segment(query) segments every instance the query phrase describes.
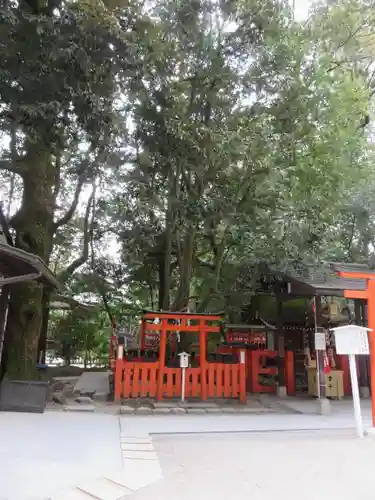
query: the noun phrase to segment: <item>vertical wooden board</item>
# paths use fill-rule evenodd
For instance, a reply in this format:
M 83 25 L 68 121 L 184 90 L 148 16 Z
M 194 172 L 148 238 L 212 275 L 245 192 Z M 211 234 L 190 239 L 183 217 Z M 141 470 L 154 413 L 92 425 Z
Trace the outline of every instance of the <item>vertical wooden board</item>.
M 197 369 L 194 369 L 193 378 L 193 397 L 197 397 L 201 396 L 202 392 L 202 380 L 205 375 L 205 371 L 204 374 L 199 368 L 195 368 Z
M 247 400 L 246 393 L 246 365 L 240 362 L 239 367 L 239 397 L 241 402 L 245 404 Z
M 139 397 L 140 395 L 140 388 L 141 390 L 140 383 L 140 369 L 139 365 L 135 364 L 134 363 L 133 376 L 133 382 L 132 387 L 133 393 L 133 397 Z
M 172 397 L 173 395 L 173 378 L 171 377 L 171 373 L 169 368 L 166 368 L 164 374 L 165 372 L 165 381 L 166 379 L 165 386 L 165 392 L 164 394 L 168 397 Z
M 234 366 L 229 364 L 225 364 L 223 365 L 224 377 L 224 397 L 229 398 L 231 397 L 231 367 Z
M 215 367 L 213 363 L 208 363 L 208 397 L 212 398 L 215 397 Z
M 119 401 L 121 398 L 124 392 L 123 380 L 124 368 L 125 364 L 124 364 L 123 360 L 116 360 L 115 369 L 115 380 L 114 384 L 115 388 L 115 401 Z
M 232 397 L 237 398 L 239 395 L 239 364 L 234 364 L 236 365 L 232 365 L 231 376 L 231 381 Z
M 188 398 L 191 396 L 191 369 L 189 368 L 186 369 L 185 384 L 185 397 Z
M 181 396 L 182 390 L 182 376 L 181 369 L 177 368 L 176 371 L 176 381 L 175 385 L 176 389 L 175 390 L 175 394 L 177 397 Z
M 143 365 L 139 365 L 139 393 L 141 397 L 144 397 L 147 393 L 147 376 L 148 372 L 147 368 Z
M 126 363 L 124 365 L 124 371 L 123 392 L 123 396 L 124 398 L 128 398 L 131 396 L 132 390 L 131 377 L 132 379 L 132 373 L 133 367 L 132 369 L 132 364 Z
M 223 365 L 219 363 L 215 363 L 216 379 L 216 397 L 223 397 L 224 393 L 223 374 Z
M 157 386 L 157 374 L 158 368 L 154 366 L 154 367 L 151 368 L 150 373 L 150 387 L 149 389 L 150 397 L 154 397 L 156 396 Z

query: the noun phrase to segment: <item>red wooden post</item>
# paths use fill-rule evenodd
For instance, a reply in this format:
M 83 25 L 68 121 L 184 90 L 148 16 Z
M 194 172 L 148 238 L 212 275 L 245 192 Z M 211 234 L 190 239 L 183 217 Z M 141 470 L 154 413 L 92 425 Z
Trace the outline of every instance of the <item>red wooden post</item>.
M 157 395 L 156 399 L 160 401 L 163 397 L 164 372 L 165 366 L 166 347 L 167 341 L 167 325 L 168 319 L 162 317 L 161 322 L 162 322 L 161 327 L 160 335 L 159 358 L 159 371 L 158 378 Z
M 295 384 L 294 361 L 294 355 L 293 351 L 286 351 L 285 356 L 285 374 L 287 393 L 289 395 L 294 395 L 295 393 Z
M 372 412 L 373 426 L 375 426 L 375 280 L 369 278 L 367 287 L 368 295 L 368 328 L 373 329 L 369 333 L 370 359 L 370 378 L 371 390 L 372 408 Z
M 240 359 L 239 374 L 240 380 L 239 379 L 240 394 L 240 402 L 246 404 L 247 400 L 246 393 L 246 354 L 245 350 L 240 350 Z
M 141 320 L 140 335 L 140 350 L 143 351 L 145 347 L 145 343 L 146 327 L 146 320 L 144 319 Z
M 115 401 L 120 401 L 123 393 L 123 383 L 122 385 L 123 377 L 124 366 L 123 353 L 123 347 L 121 344 L 118 348 L 117 356 L 115 362 L 114 386 L 114 397 Z
M 205 320 L 201 319 L 199 323 L 200 327 L 200 359 L 201 381 L 201 398 L 203 401 L 207 400 L 207 348 L 206 339 L 207 341 L 205 326 Z

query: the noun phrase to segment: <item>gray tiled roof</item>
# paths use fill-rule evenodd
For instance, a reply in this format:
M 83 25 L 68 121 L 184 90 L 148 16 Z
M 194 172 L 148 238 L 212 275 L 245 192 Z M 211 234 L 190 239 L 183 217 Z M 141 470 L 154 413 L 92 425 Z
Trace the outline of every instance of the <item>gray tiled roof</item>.
M 285 278 L 290 277 L 290 278 L 310 286 L 318 292 L 322 293 L 330 291 L 358 290 L 361 291 L 366 290 L 366 280 L 362 279 L 343 278 L 338 276 L 334 271 L 334 270 L 326 266 L 323 266 L 319 268 L 306 267 L 295 270 L 289 270 L 284 273 Z

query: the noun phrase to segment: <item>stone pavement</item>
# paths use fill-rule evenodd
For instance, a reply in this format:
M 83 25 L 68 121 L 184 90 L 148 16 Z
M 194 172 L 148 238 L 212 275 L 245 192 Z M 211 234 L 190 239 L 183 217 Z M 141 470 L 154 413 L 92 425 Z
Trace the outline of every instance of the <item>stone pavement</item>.
M 180 435 L 156 436 L 154 442 L 165 476 L 164 480 L 140 490 L 132 495 L 132 500 L 163 500 L 177 497 L 181 500 L 226 500 L 234 498 L 238 500 L 331 500 L 335 498 L 342 500 L 373 500 L 374 490 L 371 479 L 375 465 L 375 439 L 355 439 L 353 431 L 327 431 L 234 434 L 211 435 L 185 436 Z
M 178 455 L 179 434 L 195 434 L 193 442 L 199 442 L 202 434 L 212 434 L 206 437 L 223 444 L 222 450 L 216 450 L 217 460 L 228 453 L 234 461 L 233 468 L 237 467 L 229 435 L 243 437 L 234 439 L 247 441 L 261 431 L 263 436 L 258 440 L 278 438 L 279 434 L 274 431 L 284 431 L 285 436 L 294 430 L 303 431 L 295 434 L 303 436 L 306 431 L 325 429 L 331 433 L 355 428 L 350 400 L 337 403 L 331 416 L 322 416 L 311 413 L 307 408 L 314 408 L 308 402 L 291 412 L 278 413 L 274 411 L 264 413 L 178 414 L 158 415 L 154 414 L 118 415 L 78 412 L 59 412 L 49 411 L 42 415 L 0 413 L 0 500 L 108 500 L 119 500 L 130 495 L 141 496 L 139 489 L 145 487 L 144 496 L 149 488 L 148 484 L 155 483 L 154 488 L 159 489 L 164 481 L 159 481 L 163 475 L 153 443 L 159 443 L 162 435 L 174 434 L 173 438 Z M 194 460 L 203 467 L 208 467 L 204 448 L 194 451 Z M 371 426 L 370 406 L 366 401 L 363 406 L 364 426 Z M 262 458 L 265 469 L 273 468 L 275 459 Z M 302 441 L 300 452 L 305 460 L 305 445 Z M 322 443 L 322 452 L 330 456 L 330 451 Z M 276 460 L 282 461 L 280 448 Z M 171 462 L 179 463 L 177 455 Z M 283 452 L 287 457 L 288 447 Z M 222 473 L 219 466 L 217 476 Z M 273 406 L 273 402 L 269 400 L 268 405 Z M 363 440 L 369 443 L 371 438 Z M 211 467 L 216 467 L 214 460 Z M 228 441 L 228 449 L 224 446 Z

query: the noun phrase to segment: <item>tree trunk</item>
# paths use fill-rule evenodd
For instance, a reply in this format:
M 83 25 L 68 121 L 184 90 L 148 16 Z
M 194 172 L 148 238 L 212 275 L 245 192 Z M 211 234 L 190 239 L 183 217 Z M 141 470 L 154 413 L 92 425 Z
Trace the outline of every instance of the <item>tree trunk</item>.
M 182 254 L 180 258 L 180 280 L 176 300 L 173 309 L 176 311 L 181 311 L 187 308 L 189 303 L 191 281 L 194 257 L 195 237 L 196 233 L 196 229 L 190 229 L 185 235 L 182 248 Z M 195 341 L 194 337 L 191 333 L 185 332 L 180 332 L 180 341 L 179 346 L 181 351 L 189 352 L 191 344 Z
M 12 226 L 16 232 L 16 247 L 37 255 L 47 263 L 52 250 L 53 232 L 53 221 L 55 172 L 50 153 L 41 146 L 29 143 L 24 161 L 25 169 L 23 176 L 24 189 L 21 208 L 11 221 Z M 13 379 L 33 379 L 36 375 L 36 364 L 38 353 L 38 342 L 41 329 L 43 310 L 42 298 L 43 294 L 43 285 L 32 281 L 12 286 L 5 340 L 6 375 Z
M 179 264 L 180 270 L 180 277 L 176 300 L 174 306 L 174 310 L 180 311 L 188 307 L 193 266 L 195 240 L 196 230 L 191 228 L 189 229 L 184 238 L 182 249 L 182 253 Z
M 46 362 L 47 338 L 48 332 L 49 316 L 50 310 L 49 306 L 50 298 L 50 290 L 46 287 L 44 287 L 42 297 L 42 321 L 41 328 L 38 345 L 38 362 L 45 364 Z

